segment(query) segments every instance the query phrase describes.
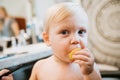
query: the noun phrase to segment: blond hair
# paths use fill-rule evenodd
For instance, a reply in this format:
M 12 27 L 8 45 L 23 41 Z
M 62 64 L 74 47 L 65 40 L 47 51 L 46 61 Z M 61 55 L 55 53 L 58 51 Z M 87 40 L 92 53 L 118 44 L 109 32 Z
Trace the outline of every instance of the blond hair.
M 57 23 L 69 17 L 71 17 L 76 14 L 77 14 L 78 9 L 79 10 L 82 10 L 84 13 L 84 11 L 80 5 L 76 3 L 68 2 L 64 2 L 66 3 L 60 3 L 55 5 L 48 9 L 47 13 L 45 17 L 44 24 L 44 31 L 49 32 L 49 29 L 52 25 L 53 24 Z
M 6 7 L 0 6 L 0 8 L 3 12 L 5 16 L 8 16 L 7 12 L 5 8 Z

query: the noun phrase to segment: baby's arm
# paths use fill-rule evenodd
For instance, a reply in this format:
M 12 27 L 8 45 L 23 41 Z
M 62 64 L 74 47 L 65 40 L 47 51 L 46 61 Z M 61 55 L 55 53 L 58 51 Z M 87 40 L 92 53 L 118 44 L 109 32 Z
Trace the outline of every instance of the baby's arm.
M 94 57 L 93 56 L 88 49 L 85 48 L 81 50 L 76 52 L 77 53 L 74 53 L 72 57 L 73 57 L 74 61 L 75 62 L 79 64 L 80 66 L 80 68 L 84 78 L 84 80 L 101 80 L 101 77 L 99 71 L 96 67 L 96 64 L 94 62 Z
M 94 68 L 92 72 L 93 73 L 88 74 L 90 75 L 86 75 L 82 76 L 84 77 L 84 80 L 102 80 L 100 73 L 95 63 L 94 64 Z
M 0 80 L 13 80 L 13 78 L 12 74 L 11 74 L 7 76 L 3 76 Z M 0 75 L 4 74 L 5 73 L 9 72 L 9 70 L 5 69 L 4 69 L 0 71 Z

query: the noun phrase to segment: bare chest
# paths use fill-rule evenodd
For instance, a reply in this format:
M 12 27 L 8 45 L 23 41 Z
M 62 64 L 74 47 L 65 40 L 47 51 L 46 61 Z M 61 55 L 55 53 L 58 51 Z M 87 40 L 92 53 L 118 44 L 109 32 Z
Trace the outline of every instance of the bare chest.
M 40 71 L 40 73 L 38 75 L 38 80 L 83 80 L 82 74 L 79 72 L 81 71 L 75 70 L 74 69 L 72 70 L 62 68 L 64 69 L 58 69 L 52 68 L 50 69 L 45 69 L 44 71 L 44 69 Z M 42 74 L 41 75 L 41 73 L 42 73 Z

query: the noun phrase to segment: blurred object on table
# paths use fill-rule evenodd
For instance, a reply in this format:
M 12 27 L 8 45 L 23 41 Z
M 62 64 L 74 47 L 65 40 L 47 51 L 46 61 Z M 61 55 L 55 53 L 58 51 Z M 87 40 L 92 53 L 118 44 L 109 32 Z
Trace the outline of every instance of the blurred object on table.
M 26 32 L 26 22 L 25 18 L 21 17 L 14 17 L 17 22 L 18 22 L 19 28 L 21 30 L 25 30 Z

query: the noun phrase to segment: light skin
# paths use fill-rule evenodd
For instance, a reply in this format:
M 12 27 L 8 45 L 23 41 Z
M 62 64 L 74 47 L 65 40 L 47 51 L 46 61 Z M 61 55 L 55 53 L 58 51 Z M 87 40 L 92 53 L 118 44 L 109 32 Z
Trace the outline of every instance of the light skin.
M 13 78 L 11 74 L 7 76 L 3 76 L 1 80 L 13 80 Z M 0 71 L 0 75 L 4 74 L 10 71 L 6 69 L 5 69 Z
M 14 36 L 18 36 L 20 32 L 18 23 L 16 21 L 12 23 L 11 26 L 12 31 L 13 29 L 14 35 Z
M 15 21 L 10 25 L 12 26 L 10 26 L 14 34 L 14 36 L 18 36 L 19 34 L 19 26 L 17 22 Z M 10 19 L 7 15 L 6 16 L 4 11 L 0 6 L 0 20 L 1 18 L 5 19 L 5 23 Z M 2 77 L 2 80 L 13 80 L 13 79 L 12 75 L 10 75 Z M 0 71 L 0 75 L 1 75 L 8 72 L 9 70 L 4 69 Z M 2 27 L 4 26 L 0 26 L 0 30 L 2 30 Z
M 15 21 L 10 25 L 12 26 L 10 26 L 14 34 L 14 36 L 18 36 L 19 34 L 19 26 L 17 22 Z M 6 15 L 5 14 L 4 10 L 1 8 L 0 9 L 0 18 L 6 19 L 5 20 L 6 23 L 10 18 Z M 3 26 L 0 26 L 0 30 L 1 30 Z
M 101 80 L 101 77 L 99 72 L 97 68 L 96 70 L 96 66 L 94 62 L 94 59 L 90 52 L 86 47 L 84 43 L 84 41 L 80 40 L 79 41 L 76 37 L 76 32 L 78 33 L 79 37 L 84 38 L 85 38 L 87 30 L 86 31 L 87 27 L 82 25 L 86 24 L 85 25 L 88 23 L 87 20 L 83 19 L 85 17 L 81 18 L 81 16 L 74 16 L 63 20 L 63 21 L 57 23 L 51 24 L 50 29 L 49 27 L 49 32 L 44 31 L 43 34 L 43 38 L 46 44 L 52 48 L 53 50 L 53 56 L 50 57 L 44 60 L 39 61 L 35 64 L 31 75 L 30 80 Z M 78 43 L 81 47 L 81 50 L 76 52 L 72 55 L 73 61 L 71 61 L 68 57 L 69 53 L 74 49 L 77 48 Z
M 86 24 L 88 24 L 88 20 L 81 13 L 78 15 L 74 15 L 67 18 L 61 21 L 56 23 L 51 23 L 53 24 L 49 25 L 49 31 L 44 31 L 43 34 L 43 38 L 45 43 L 52 48 L 53 52 L 53 55 L 50 57 L 46 59 L 41 60 L 36 63 L 33 68 L 30 79 L 28 80 L 102 80 L 98 69 L 96 68 L 96 64 L 94 63 L 94 59 L 91 53 L 87 48 L 85 45 L 85 42 L 87 34 L 87 28 Z M 80 45 L 81 46 L 81 50 L 76 52 L 72 55 L 73 60 L 70 60 L 68 56 L 69 56 L 69 53 L 74 49 L 79 47 L 76 45 Z M 78 36 L 79 36 L 79 39 L 75 37 Z M 79 16 L 82 15 L 83 17 Z

